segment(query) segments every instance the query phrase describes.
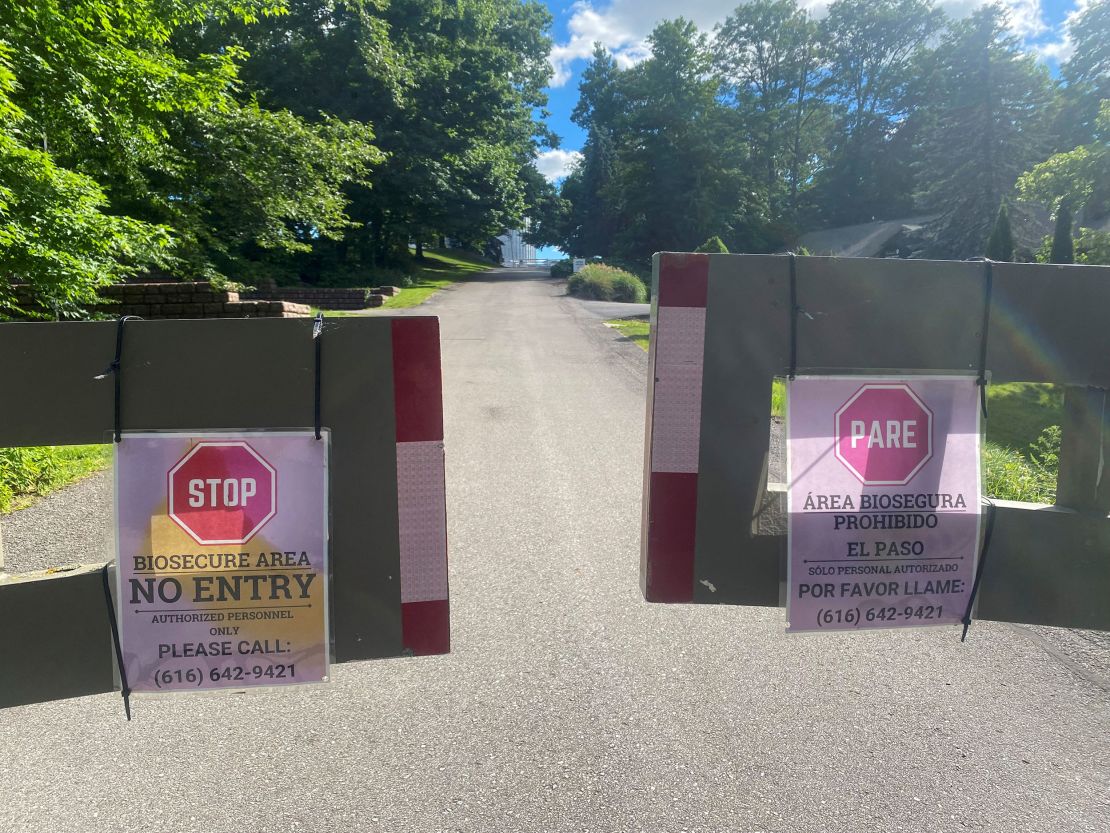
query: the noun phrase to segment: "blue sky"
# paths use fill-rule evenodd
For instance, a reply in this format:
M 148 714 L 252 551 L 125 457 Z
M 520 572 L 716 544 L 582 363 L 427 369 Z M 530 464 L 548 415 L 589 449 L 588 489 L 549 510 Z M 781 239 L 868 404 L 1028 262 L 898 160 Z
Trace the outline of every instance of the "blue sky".
M 681 3 L 664 0 L 546 0 L 554 17 L 552 61 L 555 71 L 549 91 L 550 126 L 563 139 L 559 150 L 545 152 L 536 164 L 549 179 L 559 179 L 572 163 L 585 138 L 583 132 L 569 120 L 577 100 L 579 77 L 596 40 L 605 43 L 621 65 L 629 66 L 648 56 L 643 40 L 658 21 L 682 14 L 708 32 L 736 6 L 740 0 L 687 0 Z M 1075 12 L 1077 4 L 1085 5 L 1090 0 L 1002 0 L 1011 10 L 1011 27 L 1052 66 L 1067 55 L 1069 49 L 1064 24 L 1068 15 Z M 983 4 L 983 0 L 935 0 L 936 4 L 955 17 L 961 17 Z M 826 0 L 799 0 L 819 15 L 827 4 Z

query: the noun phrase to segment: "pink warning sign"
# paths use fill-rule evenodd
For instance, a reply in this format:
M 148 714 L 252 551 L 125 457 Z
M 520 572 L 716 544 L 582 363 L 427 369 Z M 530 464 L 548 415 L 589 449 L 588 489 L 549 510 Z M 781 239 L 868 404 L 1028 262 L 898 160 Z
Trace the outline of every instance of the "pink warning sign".
M 978 550 L 980 510 L 980 432 L 979 391 L 974 377 L 904 377 L 802 376 L 789 383 L 787 412 L 789 551 L 787 617 L 790 632 L 918 626 L 957 623 L 964 615 L 973 583 Z
M 126 432 L 115 448 L 118 621 L 124 669 L 131 690 L 140 693 L 274 686 L 327 681 L 330 661 L 328 569 L 328 441 L 316 439 L 314 431 L 246 431 L 238 432 Z

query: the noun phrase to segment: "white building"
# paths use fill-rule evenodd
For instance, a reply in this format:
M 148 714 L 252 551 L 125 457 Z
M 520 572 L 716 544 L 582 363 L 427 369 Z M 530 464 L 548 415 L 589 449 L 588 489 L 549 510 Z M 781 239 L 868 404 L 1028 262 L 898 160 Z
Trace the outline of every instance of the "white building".
M 517 264 L 523 261 L 533 261 L 537 259 L 537 251 L 536 247 L 525 242 L 523 238 L 523 230 L 510 230 L 496 238 L 502 243 L 501 252 L 502 258 L 501 263 L 505 266 Z

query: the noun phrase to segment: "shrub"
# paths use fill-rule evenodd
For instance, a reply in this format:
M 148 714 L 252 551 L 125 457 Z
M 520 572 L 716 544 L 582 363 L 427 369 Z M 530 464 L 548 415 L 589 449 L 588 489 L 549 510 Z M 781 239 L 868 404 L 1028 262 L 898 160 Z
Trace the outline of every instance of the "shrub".
M 708 239 L 702 244 L 695 249 L 695 253 L 729 253 L 729 250 L 719 236 L 713 236 Z
M 1110 231 L 1100 231 L 1088 228 L 1082 228 L 1079 235 L 1075 240 L 1075 247 L 1076 261 L 1081 264 L 1094 265 L 1110 265 Z
M 558 261 L 551 266 L 550 271 L 551 278 L 569 278 L 573 273 L 573 261 L 569 258 Z
M 1042 431 L 1026 456 L 1015 450 L 989 442 L 985 444 L 983 452 L 983 494 L 999 499 L 1052 504 L 1055 500 L 1061 430 L 1059 426 L 1049 426 Z
M 572 275 L 568 283 L 568 293 L 576 296 L 597 300 L 642 303 L 646 300 L 647 292 L 643 282 L 633 274 L 620 269 L 602 264 L 590 264 L 577 273 Z

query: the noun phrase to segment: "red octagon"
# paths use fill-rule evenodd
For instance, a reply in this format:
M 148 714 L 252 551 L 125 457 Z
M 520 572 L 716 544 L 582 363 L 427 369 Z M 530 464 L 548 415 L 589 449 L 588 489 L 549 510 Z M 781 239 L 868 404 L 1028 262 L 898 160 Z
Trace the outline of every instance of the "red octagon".
M 925 465 L 932 456 L 933 415 L 927 406 L 908 385 L 897 383 L 871 383 L 863 385 L 837 412 L 835 419 L 835 455 L 865 485 L 888 486 L 907 484 Z
M 200 441 L 168 473 L 168 506 L 170 518 L 201 545 L 243 544 L 252 538 L 276 513 L 277 476 L 275 470 L 245 441 Z

